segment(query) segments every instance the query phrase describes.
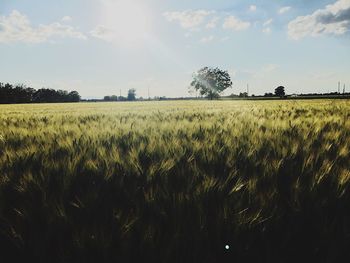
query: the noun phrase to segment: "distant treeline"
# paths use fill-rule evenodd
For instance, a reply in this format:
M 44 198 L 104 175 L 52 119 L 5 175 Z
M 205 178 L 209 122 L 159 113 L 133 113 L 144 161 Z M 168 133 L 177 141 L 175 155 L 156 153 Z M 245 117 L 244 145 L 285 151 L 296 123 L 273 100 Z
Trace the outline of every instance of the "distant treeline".
M 104 101 L 133 101 L 137 100 L 136 95 L 136 89 L 130 89 L 129 88 L 127 97 L 113 95 L 109 96 L 105 96 L 103 100 Z
M 335 92 L 321 93 L 314 93 L 302 94 L 304 93 L 297 95 L 300 96 L 305 96 L 303 97 L 312 96 L 349 96 L 350 94 L 349 92 L 345 92 L 345 90 L 343 93 L 339 92 Z
M 0 104 L 5 104 L 28 103 L 49 103 L 72 102 L 79 102 L 81 98 L 77 91 L 73 91 L 69 92 L 64 90 L 57 90 L 44 88 L 36 90 L 32 88 L 28 87 L 24 85 L 16 85 L 6 84 L 0 83 Z
M 103 101 L 109 101 L 107 102 L 112 101 L 127 101 L 128 99 L 126 97 L 113 95 L 111 96 L 104 96 Z
M 346 97 L 350 96 L 350 93 L 348 92 L 341 93 L 337 92 L 330 92 L 328 93 L 309 93 L 303 94 L 305 93 L 297 94 L 284 94 L 282 97 L 286 98 L 301 97 Z M 242 92 L 238 94 L 232 94 L 228 96 L 224 96 L 223 98 L 258 98 L 279 98 L 282 96 L 279 96 L 273 93 L 266 93 L 263 95 L 253 95 L 255 94 L 250 95 L 246 92 Z

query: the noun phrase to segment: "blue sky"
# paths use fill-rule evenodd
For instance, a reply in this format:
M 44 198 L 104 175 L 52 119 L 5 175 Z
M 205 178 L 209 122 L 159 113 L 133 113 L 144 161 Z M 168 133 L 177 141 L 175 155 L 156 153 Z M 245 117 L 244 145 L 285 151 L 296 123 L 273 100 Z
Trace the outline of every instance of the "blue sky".
M 269 1 L 195 0 L 69 0 L 54 1 L 33 0 L 0 0 L 0 82 L 23 83 L 34 88 L 48 87 L 57 89 L 78 90 L 83 97 L 89 98 L 121 93 L 125 96 L 129 88 L 136 88 L 138 96 L 148 97 L 148 88 L 152 96 L 188 96 L 188 89 L 192 73 L 203 66 L 216 66 L 229 71 L 233 80 L 233 88 L 227 94 L 243 92 L 249 83 L 251 94 L 262 94 L 273 91 L 276 86 L 285 85 L 288 93 L 336 91 L 338 80 L 345 84 L 350 92 L 350 41 L 349 37 L 350 23 L 350 0 Z

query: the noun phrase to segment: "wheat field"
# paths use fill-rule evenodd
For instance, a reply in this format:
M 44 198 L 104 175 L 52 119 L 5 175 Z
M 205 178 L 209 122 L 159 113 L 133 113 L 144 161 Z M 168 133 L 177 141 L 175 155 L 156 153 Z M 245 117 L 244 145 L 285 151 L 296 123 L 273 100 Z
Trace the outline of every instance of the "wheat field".
M 21 105 L 0 105 L 0 251 L 0 257 L 10 257 L 13 262 L 239 262 L 339 262 L 344 256 L 349 257 L 350 231 L 350 101 L 343 100 L 289 101 L 197 101 L 114 103 L 43 104 Z

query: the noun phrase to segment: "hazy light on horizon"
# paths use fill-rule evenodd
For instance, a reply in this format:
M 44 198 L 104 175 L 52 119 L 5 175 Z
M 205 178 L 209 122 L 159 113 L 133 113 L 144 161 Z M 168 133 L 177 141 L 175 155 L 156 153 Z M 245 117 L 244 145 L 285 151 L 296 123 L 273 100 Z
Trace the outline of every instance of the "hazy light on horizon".
M 230 72 L 233 79 L 233 88 L 227 94 L 244 92 L 248 83 L 252 94 L 262 94 L 273 91 L 277 85 L 285 85 L 288 93 L 336 91 L 338 80 L 350 90 L 350 47 L 349 42 L 350 20 L 350 0 L 324 0 L 305 3 L 290 0 L 284 1 L 282 5 L 272 1 L 259 2 L 238 0 L 233 3 L 229 0 L 211 1 L 207 0 L 182 2 L 166 0 L 97 0 L 89 2 L 78 0 L 73 3 L 68 0 L 62 0 L 58 6 L 43 0 L 33 0 L 31 5 L 19 0 L 0 2 L 0 51 L 2 58 L 0 62 L 0 82 L 23 83 L 39 89 L 44 86 L 59 89 L 78 90 L 83 97 L 101 97 L 114 94 L 119 95 L 120 91 L 125 95 L 129 88 L 136 88 L 138 96 L 147 97 L 149 88 L 153 96 L 190 96 L 188 89 L 192 73 L 204 66 L 219 67 Z

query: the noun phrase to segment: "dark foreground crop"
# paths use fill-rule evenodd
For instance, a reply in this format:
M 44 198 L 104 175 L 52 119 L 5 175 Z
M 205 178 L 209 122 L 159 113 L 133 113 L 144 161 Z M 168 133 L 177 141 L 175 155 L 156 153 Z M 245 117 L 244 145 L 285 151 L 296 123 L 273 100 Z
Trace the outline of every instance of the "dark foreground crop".
M 350 122 L 350 103 L 342 101 L 319 101 L 311 102 L 198 102 L 115 104 L 104 104 L 0 106 L 0 262 L 249 262 L 345 262 L 350 256 Z

